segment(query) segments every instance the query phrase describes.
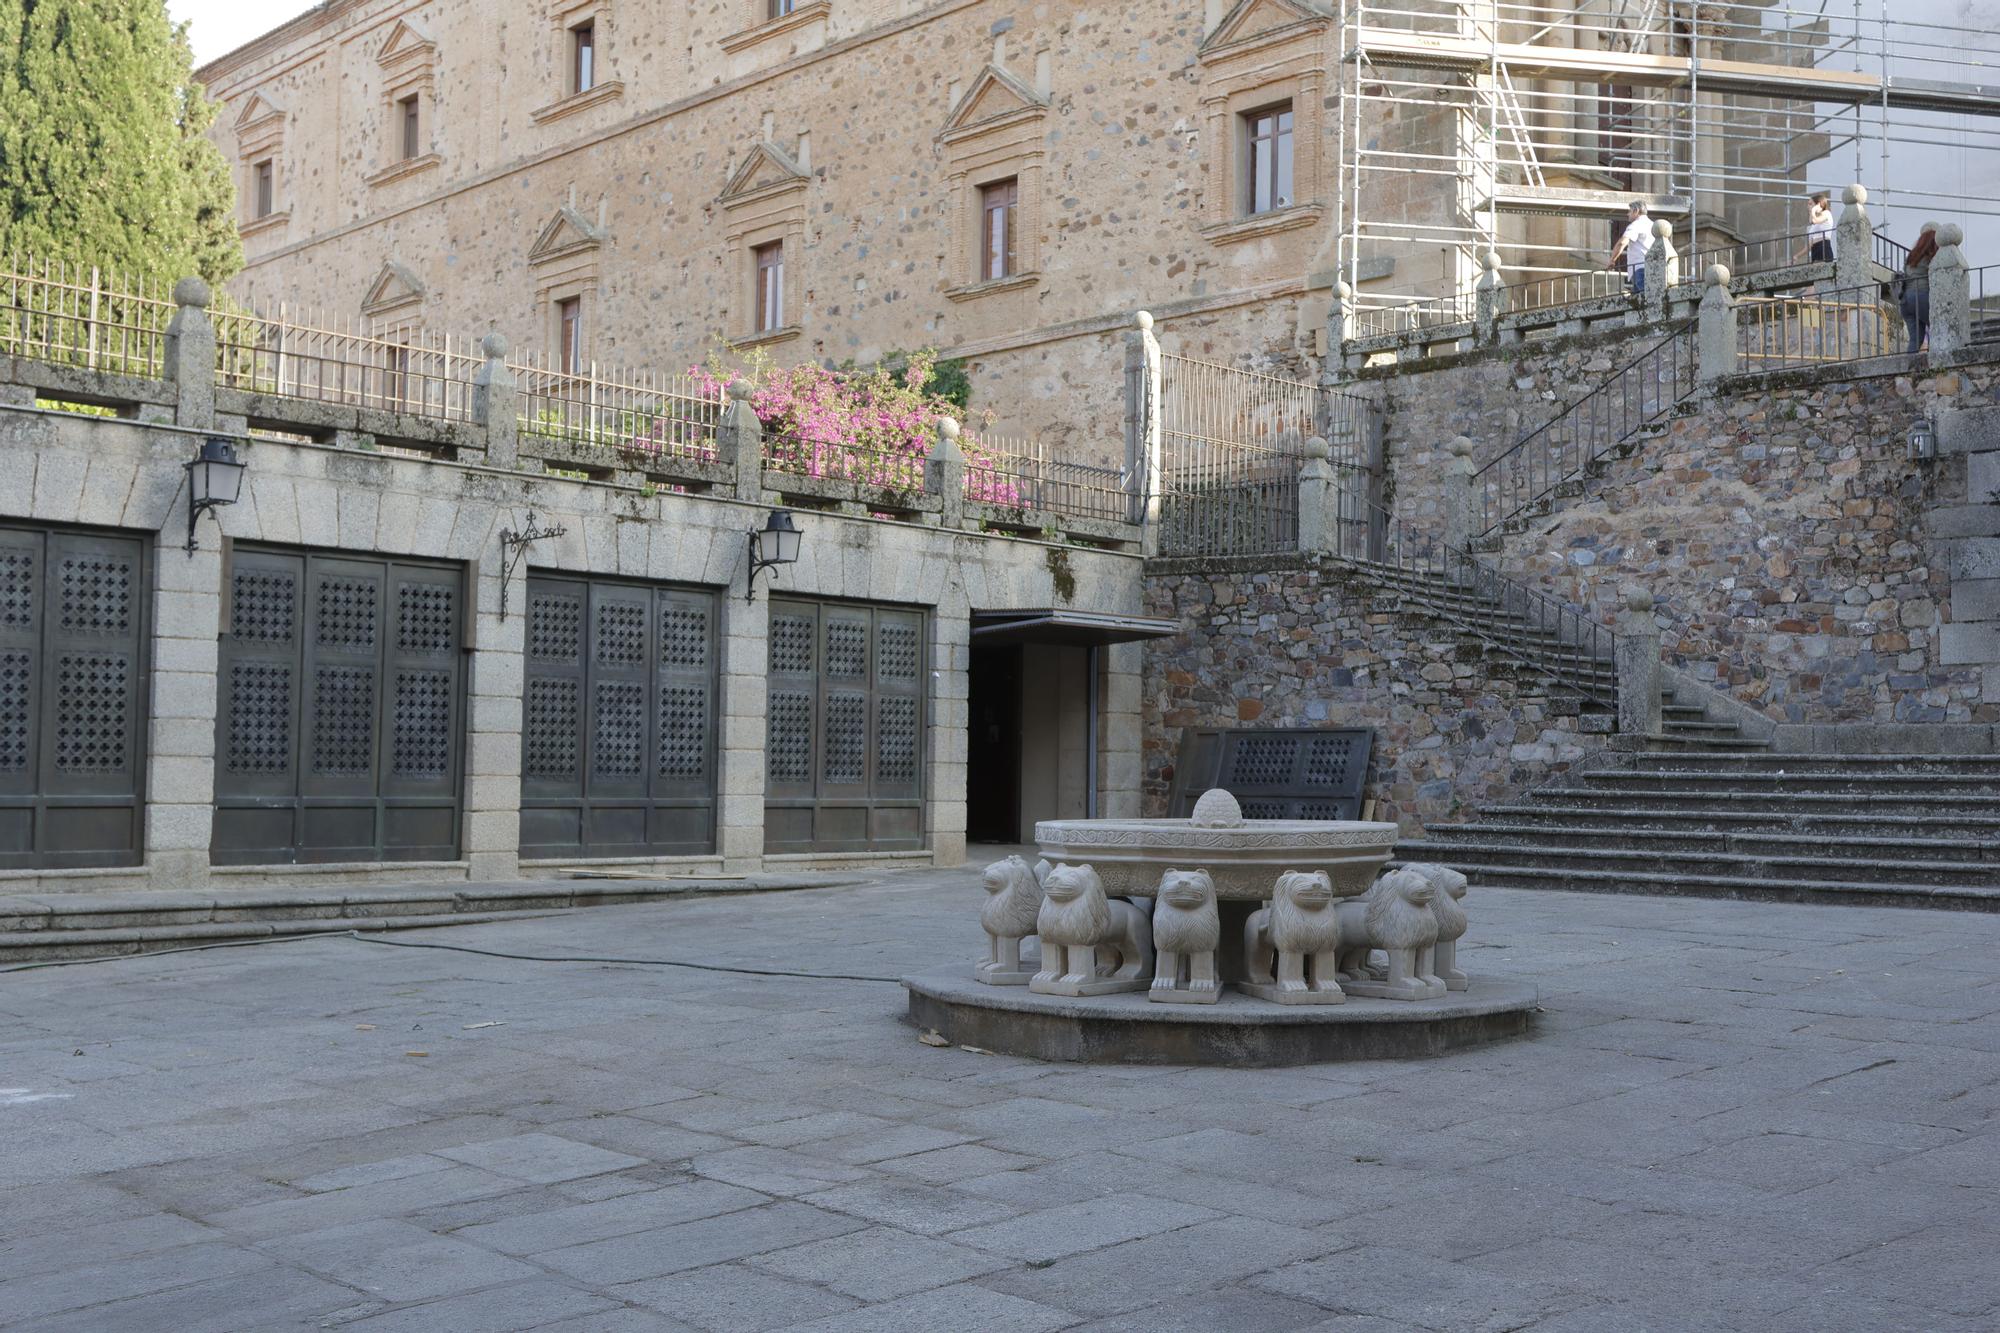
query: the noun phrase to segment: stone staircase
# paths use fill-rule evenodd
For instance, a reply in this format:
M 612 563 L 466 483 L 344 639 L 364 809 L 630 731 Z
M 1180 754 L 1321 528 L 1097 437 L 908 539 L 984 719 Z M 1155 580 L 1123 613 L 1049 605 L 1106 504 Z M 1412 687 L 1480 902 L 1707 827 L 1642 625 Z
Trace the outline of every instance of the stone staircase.
M 1725 750 L 1704 741 L 1671 753 L 1652 749 L 1615 751 L 1590 770 L 1509 803 L 1487 807 L 1469 824 L 1429 826 L 1425 837 L 1398 845 L 1400 859 L 1444 862 L 1482 885 L 1809 902 L 2000 910 L 2000 755 L 1812 754 Z
M 1507 538 L 1528 531 L 1539 520 L 1551 516 L 1568 501 L 1587 495 L 1591 482 L 1605 476 L 1616 463 L 1632 458 L 1672 432 L 1674 419 L 1695 415 L 1700 403 L 1685 399 L 1674 404 L 1584 461 L 1569 477 L 1558 483 L 1548 494 L 1532 500 L 1500 521 L 1488 532 L 1471 540 L 1468 548 L 1477 554 L 1492 555 L 1504 551 Z
M 1342 561 L 1350 576 L 1368 587 L 1379 610 L 1413 612 L 1447 623 L 1478 638 L 1489 649 L 1549 678 L 1558 690 L 1576 695 L 1585 724 L 1601 732 L 1611 731 L 1616 709 L 1617 685 L 1614 662 L 1592 654 L 1520 613 L 1507 610 L 1443 575 L 1366 561 Z M 1662 731 L 1630 740 L 1667 751 L 1689 749 L 1754 750 L 1769 748 L 1766 740 L 1745 736 L 1734 722 L 1712 719 L 1697 694 L 1662 690 Z

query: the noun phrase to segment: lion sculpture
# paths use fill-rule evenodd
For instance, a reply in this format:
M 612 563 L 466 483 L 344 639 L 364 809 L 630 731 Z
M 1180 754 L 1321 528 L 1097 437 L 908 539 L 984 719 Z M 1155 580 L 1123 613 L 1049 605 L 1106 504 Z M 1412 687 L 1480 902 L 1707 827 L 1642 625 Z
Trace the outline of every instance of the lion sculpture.
M 1216 966 L 1216 951 L 1220 943 L 1221 923 L 1213 882 L 1207 871 L 1169 869 L 1162 875 L 1156 896 L 1151 929 L 1156 961 L 1149 999 L 1166 1003 L 1216 1003 L 1222 994 Z
M 1346 998 L 1337 975 L 1337 953 L 1342 940 L 1342 922 L 1329 876 L 1324 872 L 1289 872 L 1279 875 L 1268 904 L 1250 915 L 1245 925 L 1246 992 L 1282 1004 L 1338 1004 Z
M 1411 865 L 1407 868 L 1423 875 L 1433 886 L 1432 912 L 1438 922 L 1438 932 L 1433 961 L 1435 977 L 1441 978 L 1448 990 L 1467 990 L 1470 978 L 1456 964 L 1456 950 L 1468 927 L 1468 916 L 1461 902 L 1469 889 L 1466 875 L 1442 865 L 1426 863 Z
M 1058 864 L 1050 869 L 1043 884 L 1044 896 L 1037 918 L 1042 967 L 1029 982 L 1031 992 L 1078 997 L 1147 988 L 1153 964 L 1150 924 L 1146 913 L 1128 901 L 1108 899 L 1093 867 Z
M 1020 856 L 1013 855 L 987 865 L 981 882 L 988 896 L 981 909 L 981 923 L 989 937 L 989 958 L 974 968 L 975 980 L 994 985 L 1026 985 L 1039 969 L 1039 958 L 1023 957 L 1023 941 L 1035 935 L 1043 896 L 1040 878 Z
M 1445 994 L 1445 985 L 1433 972 L 1433 953 L 1438 934 L 1438 921 L 1431 908 L 1437 891 L 1422 873 L 1406 868 L 1385 873 L 1361 898 L 1338 905 L 1340 978 L 1349 994 L 1403 1000 L 1438 998 Z M 1386 956 L 1386 968 L 1379 976 L 1369 971 L 1369 952 L 1380 948 Z

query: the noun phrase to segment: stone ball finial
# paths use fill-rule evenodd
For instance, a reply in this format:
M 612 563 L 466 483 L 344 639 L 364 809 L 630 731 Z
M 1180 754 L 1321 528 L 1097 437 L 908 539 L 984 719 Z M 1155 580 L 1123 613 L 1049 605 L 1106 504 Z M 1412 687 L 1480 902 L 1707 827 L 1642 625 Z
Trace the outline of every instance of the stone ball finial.
M 1711 287 L 1726 287 L 1731 277 L 1730 269 L 1725 265 L 1718 263 L 1710 266 L 1706 275 L 1706 284 Z
M 1863 205 L 1867 202 L 1868 194 L 1864 186 L 1858 183 L 1846 185 L 1842 193 L 1843 202 L 1848 205 Z
M 1352 286 L 1344 279 L 1339 279 L 1335 285 L 1336 297 L 1343 302 L 1351 299 L 1354 294 Z
M 952 416 L 942 416 L 937 420 L 936 429 L 940 437 L 947 440 L 956 440 L 960 437 L 961 429 L 959 423 Z
M 490 331 L 482 337 L 481 346 L 482 352 L 490 359 L 504 359 L 510 351 L 509 341 L 504 335 L 497 331 Z
M 1671 236 L 1673 229 L 1672 223 L 1663 218 L 1655 221 L 1652 228 L 1652 234 L 1657 238 L 1667 238 Z
M 1447 443 L 1447 451 L 1456 458 L 1469 458 L 1473 452 L 1473 444 L 1467 436 L 1459 435 Z
M 1307 440 L 1305 446 L 1305 455 L 1310 459 L 1324 461 L 1331 458 L 1331 450 L 1327 441 L 1322 437 L 1315 435 Z
M 1963 229 L 1959 224 L 1951 223 L 1945 223 L 1938 228 L 1937 239 L 1940 246 L 1955 246 L 1961 244 L 1963 240 Z
M 1154 326 L 1154 318 L 1150 312 L 1141 309 L 1135 316 L 1135 322 L 1138 328 L 1143 331 L 1150 331 Z
M 1651 612 L 1654 607 L 1654 598 L 1648 590 L 1637 586 L 1631 586 L 1624 591 L 1624 601 L 1627 610 L 1637 613 Z
M 1497 251 L 1489 249 L 1481 258 L 1481 265 L 1487 272 L 1498 272 L 1502 266 L 1501 258 Z
M 1225 789 L 1213 788 L 1204 793 L 1197 801 L 1190 821 L 1193 826 L 1199 828 L 1237 828 L 1243 826 L 1245 820 L 1237 799 Z
M 753 396 L 754 390 L 748 381 L 740 377 L 732 380 L 727 387 L 728 397 L 738 401 L 747 401 Z
M 175 305 L 202 308 L 207 308 L 212 300 L 212 289 L 205 280 L 197 276 L 191 276 L 180 279 L 174 286 L 172 295 Z

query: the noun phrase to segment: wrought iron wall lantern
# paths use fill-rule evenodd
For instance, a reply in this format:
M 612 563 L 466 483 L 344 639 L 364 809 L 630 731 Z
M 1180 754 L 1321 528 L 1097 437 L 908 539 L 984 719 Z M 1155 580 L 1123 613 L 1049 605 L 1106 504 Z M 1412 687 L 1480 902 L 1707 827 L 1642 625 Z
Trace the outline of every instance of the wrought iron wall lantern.
M 191 559 L 197 550 L 196 523 L 203 512 L 234 504 L 238 500 L 246 464 L 238 459 L 232 441 L 219 437 L 205 438 L 197 457 L 184 464 L 189 480 L 188 539 L 186 549 Z
M 797 562 L 802 533 L 794 524 L 788 511 L 776 510 L 771 513 L 763 529 L 753 529 L 748 534 L 750 564 L 745 601 L 754 601 L 755 580 L 762 571 Z
M 1907 458 L 1911 460 L 1931 460 L 1937 457 L 1935 428 L 1928 418 L 1920 417 L 1910 427 L 1907 438 Z

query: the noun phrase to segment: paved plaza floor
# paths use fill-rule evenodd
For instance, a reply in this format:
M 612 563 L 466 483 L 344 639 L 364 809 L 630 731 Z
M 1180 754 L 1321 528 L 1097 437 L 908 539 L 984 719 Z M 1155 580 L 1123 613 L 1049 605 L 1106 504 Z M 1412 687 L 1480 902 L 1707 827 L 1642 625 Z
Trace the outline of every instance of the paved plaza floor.
M 1268 1330 L 1625 1333 L 1629 1330 L 1993 1330 L 2000 1310 L 2000 916 L 1474 890 L 1467 970 L 1534 980 L 1546 1006 L 1534 1037 L 1430 1060 L 1259 1071 L 1049 1065 L 920 1043 L 894 985 L 608 964 L 536 962 L 333 938 L 0 975 L 0 1325 L 31 1330 L 592 1330 Z M 725 965 L 892 976 L 979 953 L 977 870 L 897 872 L 858 887 L 618 908 L 391 937 L 505 952 L 670 958 Z

